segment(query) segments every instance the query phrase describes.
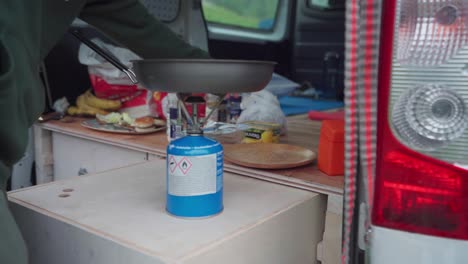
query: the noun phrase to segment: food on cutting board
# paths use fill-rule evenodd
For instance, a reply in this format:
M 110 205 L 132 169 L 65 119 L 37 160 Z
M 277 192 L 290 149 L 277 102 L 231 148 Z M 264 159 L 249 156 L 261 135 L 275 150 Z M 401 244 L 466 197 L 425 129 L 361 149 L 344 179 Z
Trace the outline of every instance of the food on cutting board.
M 96 117 L 96 118 L 100 123 L 109 124 L 119 124 L 122 120 L 122 116 L 120 113 L 116 112 L 112 112 L 106 115 L 97 114 Z
M 120 120 L 119 124 L 124 125 L 131 125 L 134 121 L 134 120 L 128 113 L 124 112 L 121 115 L 121 122 Z
M 106 115 L 110 112 L 117 110 L 121 107 L 121 102 L 117 100 L 102 99 L 95 96 L 91 91 L 92 90 L 87 90 L 86 92 L 78 96 L 76 100 L 76 106 L 70 106 L 67 111 L 68 114 L 74 116 L 96 116 L 97 114 L 102 115 Z
M 97 114 L 96 117 L 97 121 L 102 124 L 111 124 L 120 126 L 125 127 L 129 127 L 134 123 L 135 119 L 131 117 L 128 113 L 124 112 L 122 113 L 116 112 L 112 112 L 104 115 L 100 114 Z
M 130 130 L 134 130 L 137 132 L 147 132 L 152 130 L 156 128 L 165 126 L 166 124 L 164 120 L 158 119 L 148 116 L 136 118 L 132 118 L 127 112 L 121 113 L 116 112 L 112 112 L 105 115 L 97 114 L 96 117 L 97 121 L 103 124 L 111 124 L 115 126 L 122 127 L 126 128 Z
M 281 126 L 276 123 L 265 122 L 255 121 L 249 121 L 241 123 L 242 129 L 244 132 L 244 136 L 241 143 L 279 143 L 279 140 L 281 132 Z
M 135 130 L 137 132 L 146 132 L 150 130 L 154 129 L 155 125 L 154 122 L 154 118 L 147 116 L 144 117 L 136 118 L 132 124 L 131 125 Z

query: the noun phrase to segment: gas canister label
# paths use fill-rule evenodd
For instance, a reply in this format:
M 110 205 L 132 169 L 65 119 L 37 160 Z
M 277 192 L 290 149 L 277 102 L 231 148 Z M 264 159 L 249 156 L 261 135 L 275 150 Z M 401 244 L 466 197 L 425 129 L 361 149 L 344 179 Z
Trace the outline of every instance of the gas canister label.
M 168 165 L 167 169 L 168 177 L 168 194 L 176 196 L 189 196 L 211 194 L 215 193 L 221 188 L 218 178 L 222 178 L 222 163 L 219 167 L 218 156 L 223 153 L 216 153 L 214 154 L 199 156 L 188 156 L 168 155 Z

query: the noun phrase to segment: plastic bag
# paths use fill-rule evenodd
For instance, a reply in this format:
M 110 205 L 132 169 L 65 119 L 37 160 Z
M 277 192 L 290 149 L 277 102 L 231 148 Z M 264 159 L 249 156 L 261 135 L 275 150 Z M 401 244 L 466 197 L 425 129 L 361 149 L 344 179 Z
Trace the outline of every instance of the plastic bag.
M 85 65 L 92 66 L 88 68 L 93 71 L 92 72 L 101 76 L 107 81 L 112 84 L 132 84 L 132 82 L 128 79 L 127 75 L 118 69 L 94 51 L 87 46 L 81 43 L 78 56 L 80 63 Z M 128 67 L 132 67 L 130 61 L 133 60 L 141 59 L 138 55 L 128 49 L 115 46 L 111 44 L 108 44 L 96 38 L 91 40 L 97 45 L 112 54 Z
M 127 112 L 131 117 L 136 118 L 144 116 L 152 116 L 160 118 L 164 118 L 162 111 L 162 98 L 167 94 L 158 92 L 154 93 L 140 86 L 133 84 L 129 79 L 125 73 L 118 69 L 86 45 L 81 43 L 78 56 L 80 63 L 88 66 L 88 71 L 90 79 L 94 92 L 97 97 L 102 98 L 122 101 L 122 106 L 119 112 Z M 128 67 L 131 67 L 131 60 L 141 59 L 140 57 L 128 49 L 115 46 L 104 42 L 99 39 L 92 39 L 94 43 L 112 54 Z
M 238 124 L 249 121 L 258 121 L 276 123 L 281 125 L 281 133 L 285 134 L 287 130 L 287 124 L 285 115 L 281 109 L 280 104 L 276 96 L 265 90 L 254 93 L 243 95 L 241 106 L 242 111 L 240 116 L 237 122 Z
M 102 98 L 115 100 L 133 96 L 138 90 L 143 88 L 136 85 L 131 82 L 125 73 L 124 73 L 108 62 L 93 50 L 81 43 L 78 56 L 80 63 L 88 66 L 88 72 L 92 86 L 97 97 Z M 98 39 L 93 39 L 92 41 L 115 56 L 124 64 L 129 68 L 131 65 L 130 61 L 136 59 L 140 59 L 140 57 L 128 49 L 114 46 L 114 45 L 105 43 Z
M 294 90 L 300 87 L 301 85 L 290 80 L 278 74 L 274 73 L 273 72 L 272 78 L 265 88 L 264 89 L 279 97 L 284 96 L 291 94 Z

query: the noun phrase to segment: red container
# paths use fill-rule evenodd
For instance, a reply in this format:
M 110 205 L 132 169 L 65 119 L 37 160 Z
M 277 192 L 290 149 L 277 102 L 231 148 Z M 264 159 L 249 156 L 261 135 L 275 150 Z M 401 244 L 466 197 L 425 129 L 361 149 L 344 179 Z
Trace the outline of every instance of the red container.
M 320 132 L 320 136 L 318 154 L 318 169 L 330 176 L 340 176 L 344 174 L 344 120 L 323 120 Z

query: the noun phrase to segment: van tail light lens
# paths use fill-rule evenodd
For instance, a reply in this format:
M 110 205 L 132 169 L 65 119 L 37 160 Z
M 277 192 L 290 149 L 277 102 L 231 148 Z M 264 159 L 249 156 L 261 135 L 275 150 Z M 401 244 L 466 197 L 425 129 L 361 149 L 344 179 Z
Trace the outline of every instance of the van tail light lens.
M 409 89 L 400 95 L 393 107 L 391 120 L 403 143 L 414 149 L 429 150 L 433 150 L 441 147 L 462 136 L 467 125 L 467 115 L 464 101 L 456 92 L 445 86 L 436 84 L 422 84 Z
M 468 239 L 468 205 L 467 201 L 468 185 L 468 176 L 466 171 L 434 161 L 416 153 L 403 149 L 395 148 L 385 153 L 378 162 L 377 173 L 377 188 L 375 194 L 373 224 L 406 231 L 445 237 Z
M 463 65 L 457 57 L 463 48 L 468 45 L 467 8 L 468 1 L 456 0 L 397 0 L 395 1 L 383 1 L 382 29 L 380 47 L 378 122 L 375 184 L 372 214 L 372 224 L 379 226 L 428 235 L 468 240 L 468 169 L 453 165 L 460 161 L 468 165 L 468 138 L 467 125 L 468 79 L 463 74 Z
M 399 36 L 397 40 L 397 58 L 400 63 L 409 65 L 420 66 L 433 66 L 444 62 L 450 58 L 464 46 L 468 43 L 468 3 L 464 0 L 400 0 L 397 9 L 398 13 L 397 26 L 399 32 Z

